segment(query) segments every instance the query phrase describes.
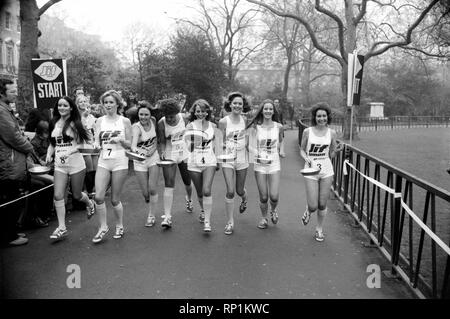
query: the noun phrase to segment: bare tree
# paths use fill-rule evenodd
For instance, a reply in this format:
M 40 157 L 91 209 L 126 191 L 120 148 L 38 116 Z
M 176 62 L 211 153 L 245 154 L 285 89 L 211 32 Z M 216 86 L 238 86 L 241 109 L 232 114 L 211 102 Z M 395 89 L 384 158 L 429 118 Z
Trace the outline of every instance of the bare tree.
M 252 55 L 262 49 L 265 39 L 253 40 L 250 39 L 258 39 L 252 34 L 257 18 L 258 10 L 252 9 L 244 8 L 240 0 L 223 0 L 222 4 L 217 1 L 208 1 L 208 6 L 205 0 L 197 0 L 197 7 L 190 7 L 199 14 L 200 18 L 199 20 L 180 19 L 176 20 L 187 24 L 201 31 L 207 38 L 211 46 L 216 49 L 221 59 L 227 66 L 227 77 L 230 82 L 234 81 L 240 65 Z
M 393 23 L 383 22 L 374 22 L 376 33 L 370 46 L 364 49 L 365 63 L 372 57 L 382 54 L 395 47 L 408 48 L 414 48 L 412 44 L 416 34 L 413 34 L 421 24 L 425 25 L 429 22 L 426 18 L 432 9 L 438 4 L 440 0 L 432 0 L 427 2 L 416 0 L 414 5 L 406 1 L 396 5 L 397 1 L 389 0 L 370 0 L 370 9 L 368 6 L 369 0 L 362 0 L 358 2 L 351 0 L 343 0 L 344 8 L 338 8 L 329 6 L 336 3 L 324 3 L 320 0 L 314 0 L 314 6 L 316 13 L 334 22 L 336 26 L 336 34 L 338 42 L 338 48 L 331 48 L 318 37 L 317 33 L 313 28 L 309 18 L 300 13 L 294 13 L 277 9 L 274 5 L 255 0 L 246 0 L 258 5 L 281 17 L 291 18 L 302 24 L 308 33 L 315 48 L 338 62 L 341 68 L 341 90 L 343 98 L 343 105 L 346 106 L 347 74 L 347 56 L 357 48 L 357 35 L 359 30 L 369 19 L 368 9 L 379 12 L 383 11 L 395 16 L 393 20 L 399 26 L 395 27 Z M 350 139 L 350 108 L 346 108 L 346 117 L 344 133 L 344 139 Z M 437 57 L 445 57 L 437 51 L 428 52 L 417 46 L 415 49 Z M 360 43 L 363 48 L 365 43 Z M 402 19 L 407 20 L 402 23 Z M 427 48 L 433 50 L 436 48 Z
M 33 82 L 31 74 L 31 59 L 39 56 L 38 51 L 38 39 L 40 35 L 40 32 L 38 28 L 38 23 L 40 16 L 46 12 L 51 6 L 61 1 L 62 0 L 51 0 L 47 2 L 39 9 L 35 0 L 20 0 L 20 9 L 21 31 L 19 65 L 18 78 L 18 89 L 17 110 L 21 116 L 26 117 L 29 109 L 33 108 L 34 103 L 33 94 Z

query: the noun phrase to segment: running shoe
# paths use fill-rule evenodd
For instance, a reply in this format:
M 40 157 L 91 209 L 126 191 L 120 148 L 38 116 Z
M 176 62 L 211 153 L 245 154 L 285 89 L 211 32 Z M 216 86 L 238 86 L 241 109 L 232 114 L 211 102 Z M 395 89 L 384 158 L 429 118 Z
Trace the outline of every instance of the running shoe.
M 212 228 L 211 230 L 210 222 L 206 222 L 205 220 L 204 225 L 204 232 L 211 232 Z
M 119 239 L 123 237 L 124 235 L 124 228 L 121 226 L 116 226 L 116 230 L 114 235 L 113 236 L 114 239 Z
M 227 223 L 227 224 L 224 231 L 225 234 L 230 235 L 233 233 L 233 228 L 234 228 L 232 223 Z
M 55 240 L 53 241 L 58 241 L 63 239 L 67 236 L 68 232 L 67 229 L 61 230 L 63 229 L 57 228 L 55 230 L 50 237 L 50 239 Z
M 242 200 L 241 204 L 240 205 L 239 210 L 241 214 L 245 212 L 247 208 L 247 205 L 248 201 L 246 200 Z
M 193 205 L 192 200 L 190 200 L 186 199 L 186 212 L 188 213 L 192 213 L 193 211 Z
M 90 208 L 89 206 L 86 207 L 87 217 L 89 219 L 94 215 L 96 211 L 95 209 L 95 205 L 93 200 L 89 200 L 90 204 Z
M 321 242 L 325 241 L 324 240 L 324 236 L 323 231 L 320 231 L 316 230 L 315 234 L 314 238 L 315 236 L 316 241 Z
M 172 224 L 171 217 L 167 217 L 166 219 L 165 217 L 161 224 L 162 227 L 167 228 L 171 228 L 172 226 Z
M 309 222 L 311 214 L 308 209 L 307 207 L 301 219 L 303 224 L 304 225 L 306 226 Z
M 204 223 L 205 218 L 205 214 L 203 210 L 202 210 L 198 217 L 200 223 Z
M 150 214 L 147 218 L 147 220 L 145 224 L 146 227 L 150 227 L 154 226 L 156 220 L 155 216 L 151 215 Z
M 100 228 L 98 232 L 92 240 L 93 243 L 98 243 L 102 241 L 103 239 L 103 238 L 109 230 L 109 228 L 103 229 Z
M 273 224 L 277 224 L 277 223 L 279 219 L 278 213 L 276 211 L 272 211 L 270 212 L 271 218 L 271 220 Z
M 257 227 L 261 229 L 266 229 L 268 226 L 268 219 L 266 218 L 262 218 L 260 222 Z

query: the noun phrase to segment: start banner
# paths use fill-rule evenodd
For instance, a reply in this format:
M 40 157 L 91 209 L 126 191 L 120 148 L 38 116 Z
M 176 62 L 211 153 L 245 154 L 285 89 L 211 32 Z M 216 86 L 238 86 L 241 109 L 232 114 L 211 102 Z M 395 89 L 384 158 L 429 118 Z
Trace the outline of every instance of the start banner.
M 363 70 L 364 61 L 365 57 L 362 55 L 357 55 L 356 52 L 354 54 L 348 53 L 348 75 L 347 80 L 348 78 L 347 87 L 347 106 L 359 106 L 360 102 L 362 82 Z
M 32 59 L 31 64 L 33 80 L 33 87 L 35 108 L 44 109 L 52 109 L 55 104 L 60 97 L 67 95 L 67 76 L 66 59 Z

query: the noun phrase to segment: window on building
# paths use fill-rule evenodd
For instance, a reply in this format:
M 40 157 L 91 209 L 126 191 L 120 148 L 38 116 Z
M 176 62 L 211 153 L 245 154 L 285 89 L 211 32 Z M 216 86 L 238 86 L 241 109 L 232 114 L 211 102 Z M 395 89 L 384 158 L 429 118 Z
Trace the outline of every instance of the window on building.
M 5 15 L 5 28 L 7 29 L 11 29 L 11 14 L 8 12 L 6 12 Z
M 17 16 L 17 32 L 20 32 L 21 31 L 20 16 Z
M 0 70 L 4 69 L 3 68 L 3 63 L 4 65 L 3 60 L 4 62 L 3 55 L 3 40 L 0 39 Z
M 9 66 L 14 66 L 14 49 L 12 45 L 7 45 L 6 50 L 6 65 Z

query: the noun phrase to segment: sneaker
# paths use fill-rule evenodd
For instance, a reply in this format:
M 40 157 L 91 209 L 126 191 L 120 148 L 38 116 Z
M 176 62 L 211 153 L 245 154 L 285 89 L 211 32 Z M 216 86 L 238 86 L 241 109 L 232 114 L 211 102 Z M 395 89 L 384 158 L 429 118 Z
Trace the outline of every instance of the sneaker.
M 109 230 L 109 228 L 105 228 L 107 229 L 99 229 L 98 233 L 95 236 L 92 240 L 93 243 L 98 243 L 102 241 L 103 239 L 103 238 Z
M 243 199 L 240 205 L 239 210 L 241 214 L 245 212 L 247 208 L 247 200 L 244 201 Z
M 67 236 L 68 232 L 67 229 L 61 230 L 63 229 L 57 228 L 55 230 L 50 237 L 50 239 L 55 240 L 53 241 L 58 241 L 63 239 Z
M 323 231 L 320 231 L 316 230 L 315 234 L 314 238 L 315 236 L 316 241 L 320 242 L 324 241 L 324 236 Z
M 123 237 L 124 235 L 124 230 L 123 226 L 116 226 L 116 230 L 114 235 L 113 236 L 114 239 L 119 239 Z
M 166 219 L 165 217 L 161 224 L 162 227 L 167 228 L 171 228 L 172 226 L 172 224 L 171 217 L 167 217 Z
M 91 205 L 90 207 L 86 207 L 87 217 L 89 219 L 94 215 L 96 211 L 95 209 L 95 205 L 93 201 L 94 200 L 91 200 L 89 201 Z
M 20 237 L 20 235 L 18 238 L 10 242 L 9 241 L 9 245 L 14 246 L 18 246 L 23 245 L 28 243 L 28 239 L 24 237 Z
M 260 222 L 257 227 L 261 229 L 266 229 L 268 226 L 268 219 L 266 218 L 262 218 Z
M 306 226 L 309 222 L 311 214 L 308 209 L 307 207 L 301 219 L 303 224 L 304 225 Z
M 200 223 L 204 223 L 205 218 L 205 214 L 203 210 L 202 210 L 198 217 L 198 219 Z
M 211 228 L 210 223 L 205 221 L 204 224 L 204 232 L 211 232 L 212 229 Z
M 193 211 L 193 205 L 192 200 L 190 200 L 186 199 L 186 212 L 188 213 L 192 213 Z
M 270 212 L 271 218 L 271 220 L 273 224 L 277 224 L 277 223 L 279 219 L 278 213 L 276 211 L 272 211 Z
M 233 224 L 229 223 L 227 223 L 227 224 L 224 231 L 225 234 L 230 235 L 233 233 Z
M 154 226 L 156 218 L 154 217 L 156 216 L 150 215 L 149 215 L 145 224 L 146 227 L 150 227 Z

